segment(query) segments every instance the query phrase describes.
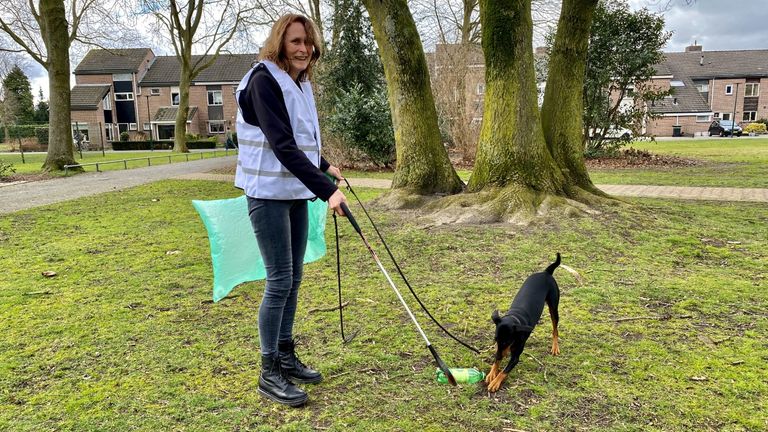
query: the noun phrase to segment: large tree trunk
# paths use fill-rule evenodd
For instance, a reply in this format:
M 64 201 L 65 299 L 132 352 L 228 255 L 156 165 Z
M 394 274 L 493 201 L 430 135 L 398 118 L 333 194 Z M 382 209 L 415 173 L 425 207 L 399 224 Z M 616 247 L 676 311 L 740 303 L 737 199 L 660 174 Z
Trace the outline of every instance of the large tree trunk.
M 47 71 L 49 75 L 50 112 L 49 123 L 49 140 L 47 156 L 43 166 L 44 171 L 62 170 L 64 165 L 75 164 L 71 127 L 70 100 L 71 93 L 70 84 L 69 39 L 65 8 L 62 0 L 40 0 L 40 22 L 41 32 L 47 51 Z
M 486 66 L 486 84 L 483 120 L 474 172 L 468 185 L 470 191 L 479 191 L 488 187 L 509 187 L 514 194 L 531 192 L 535 195 L 563 195 L 565 188 L 564 178 L 547 148 L 541 126 L 537 101 L 537 93 L 533 62 L 531 0 L 480 0 L 482 43 Z M 521 204 L 515 198 L 510 205 Z M 539 200 L 534 197 L 531 203 L 536 205 Z
M 564 0 L 556 36 L 550 58 L 546 89 L 541 115 L 545 138 L 549 149 L 563 173 L 569 185 L 579 187 L 590 192 L 602 194 L 593 184 L 589 177 L 584 160 L 583 137 L 583 89 L 585 76 L 587 52 L 593 13 L 598 2 L 597 0 Z
M 190 80 L 191 71 L 190 61 L 185 59 L 179 59 L 181 63 L 181 69 L 179 87 L 179 103 L 177 115 L 175 120 L 174 139 L 174 146 L 173 151 L 185 153 L 189 151 L 186 144 L 187 122 L 189 111 L 189 95 L 191 79 Z
M 397 161 L 392 187 L 421 194 L 440 193 L 456 193 L 462 190 L 462 183 L 452 166 L 441 140 L 427 66 L 420 38 L 405 0 L 362 0 L 370 17 L 384 68 L 395 135 Z

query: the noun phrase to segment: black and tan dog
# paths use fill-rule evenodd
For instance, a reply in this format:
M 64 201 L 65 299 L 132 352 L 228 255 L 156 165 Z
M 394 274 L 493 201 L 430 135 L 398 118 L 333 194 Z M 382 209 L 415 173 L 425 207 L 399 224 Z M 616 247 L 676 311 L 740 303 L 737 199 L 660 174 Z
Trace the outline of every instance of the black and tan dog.
M 558 320 L 559 288 L 553 276 L 554 271 L 560 264 L 561 258 L 558 252 L 556 261 L 549 265 L 544 272 L 536 273 L 528 277 L 515 297 L 510 308 L 506 314 L 500 317 L 498 310 L 493 312 L 492 319 L 496 326 L 495 340 L 497 348 L 495 356 L 495 361 L 486 379 L 489 392 L 496 392 L 518 362 L 523 351 L 526 342 L 540 318 L 546 302 L 548 307 L 553 327 L 551 354 L 558 356 L 560 352 L 558 342 Z M 511 356 L 508 365 L 501 371 L 499 370 L 501 361 L 507 355 Z

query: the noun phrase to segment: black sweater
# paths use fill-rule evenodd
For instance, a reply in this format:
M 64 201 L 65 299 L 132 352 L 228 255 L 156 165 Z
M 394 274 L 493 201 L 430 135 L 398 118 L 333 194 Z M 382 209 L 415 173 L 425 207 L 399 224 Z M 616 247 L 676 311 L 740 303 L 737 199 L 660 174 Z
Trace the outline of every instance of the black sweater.
M 249 124 L 260 127 L 279 162 L 304 184 L 311 192 L 326 202 L 338 188 L 323 174 L 331 165 L 321 156 L 320 168 L 315 167 L 302 151 L 298 147 L 295 141 L 288 113 L 282 91 L 276 80 L 264 65 L 259 65 L 253 73 L 246 87 L 239 95 L 239 104 L 244 120 Z

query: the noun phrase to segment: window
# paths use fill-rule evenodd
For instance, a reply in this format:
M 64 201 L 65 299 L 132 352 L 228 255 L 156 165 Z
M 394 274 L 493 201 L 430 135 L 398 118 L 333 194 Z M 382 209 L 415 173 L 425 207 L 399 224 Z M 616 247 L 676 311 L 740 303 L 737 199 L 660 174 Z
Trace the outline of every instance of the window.
M 709 122 L 710 120 L 710 119 L 709 115 L 697 115 L 696 118 L 696 122 Z
M 132 74 L 130 73 L 124 73 L 122 74 L 112 74 L 112 77 L 113 81 L 132 81 Z
M 208 132 L 212 134 L 223 134 L 224 132 L 224 122 L 222 121 L 209 121 L 208 126 Z
M 745 92 L 744 96 L 746 97 L 750 97 L 759 96 L 759 83 L 749 83 L 745 84 Z
M 756 111 L 745 111 L 743 114 L 743 121 L 755 121 L 756 119 Z
M 115 93 L 115 100 L 118 101 L 130 101 L 134 100 L 134 97 L 133 93 Z
M 171 87 L 171 105 L 174 106 L 178 106 L 180 102 L 180 94 L 179 87 Z
M 210 106 L 223 105 L 222 95 L 222 91 L 220 90 L 210 90 L 207 92 L 208 100 L 208 105 Z
M 118 132 L 120 133 L 129 131 L 128 130 L 128 123 L 118 123 Z
M 111 105 L 111 101 L 109 93 L 103 98 L 102 103 L 103 110 L 107 110 L 107 111 L 112 109 Z
M 112 141 L 113 139 L 113 130 L 111 125 L 107 125 L 105 128 L 105 132 L 106 140 L 108 141 Z
M 722 116 L 722 120 L 730 120 L 731 116 L 731 113 L 723 113 Z
M 89 136 L 88 123 L 80 123 L 76 122 L 71 124 L 72 128 L 72 137 L 75 144 L 77 144 L 78 140 L 81 142 L 89 142 Z
M 160 88 L 151 88 L 150 91 L 150 95 L 157 96 L 155 95 L 160 95 Z
M 143 123 L 143 129 L 144 131 L 148 131 L 151 130 L 151 124 L 147 122 Z
M 137 129 L 137 123 L 129 123 L 129 130 L 134 131 L 138 130 Z
M 699 83 L 701 84 L 696 84 L 696 87 L 699 92 L 704 93 L 708 92 L 708 84 L 707 84 Z
M 485 91 L 485 84 L 479 83 L 481 84 L 477 84 L 477 88 L 476 91 L 477 95 L 483 95 Z
M 727 95 L 731 95 L 733 92 L 733 85 L 730 84 L 725 86 L 725 94 Z

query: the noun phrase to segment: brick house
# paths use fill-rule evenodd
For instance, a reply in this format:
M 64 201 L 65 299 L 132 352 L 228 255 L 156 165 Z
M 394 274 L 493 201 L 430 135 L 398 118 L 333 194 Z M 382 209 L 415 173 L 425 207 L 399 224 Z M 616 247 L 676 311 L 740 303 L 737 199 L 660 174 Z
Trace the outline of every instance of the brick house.
M 768 50 L 714 51 L 704 51 L 700 45 L 686 47 L 685 52 L 667 53 L 663 62 L 655 66 L 656 72 L 649 85 L 655 89 L 672 90 L 672 95 L 647 108 L 660 116 L 645 122 L 641 132 L 646 135 L 661 136 L 672 136 L 675 126 L 679 126 L 680 134 L 689 136 L 706 134 L 712 121 L 717 118 L 727 120 L 735 117 L 737 123 L 744 125 L 755 120 L 768 117 L 768 95 L 760 95 L 760 89 L 768 90 Z M 441 95 L 436 93 L 436 100 L 447 97 L 455 100 L 463 94 L 465 103 L 466 117 L 477 123 L 482 119 L 485 69 L 482 51 L 479 46 L 472 46 L 466 51 L 461 51 L 460 45 L 438 44 L 434 53 L 426 53 L 434 92 L 449 92 Z M 542 48 L 536 48 L 533 61 L 537 62 L 546 54 Z M 538 85 L 539 91 L 539 104 L 541 104 L 545 82 Z M 457 88 L 458 76 L 464 79 L 464 90 Z M 626 97 L 622 104 L 634 104 L 632 97 Z
M 701 45 L 694 45 L 686 48 L 684 52 L 666 53 L 664 61 L 656 66 L 656 75 L 652 80 L 652 85 L 665 89 L 672 89 L 672 95 L 650 107 L 651 111 L 662 117 L 648 121 L 646 135 L 671 136 L 674 126 L 679 126 L 683 135 L 689 136 L 706 134 L 713 119 L 734 120 L 742 126 L 759 119 L 768 117 L 768 95 L 760 95 L 760 89 L 768 90 L 768 50 L 704 51 Z
M 74 70 L 76 85 L 72 89 L 71 110 L 73 137 L 78 131 L 92 147 L 99 148 L 113 140 L 118 140 L 121 132 L 127 132 L 132 140 L 143 140 L 172 141 L 179 97 L 180 66 L 175 56 L 155 56 L 150 48 L 105 50 L 97 49 L 91 50 Z M 221 54 L 211 66 L 199 74 L 192 82 L 190 88 L 190 109 L 187 119 L 187 132 L 204 136 L 217 136 L 221 142 L 225 140 L 227 130 L 233 129 L 237 109 L 234 97 L 234 89 L 256 59 L 257 54 Z M 192 62 L 200 60 L 202 56 L 193 56 Z

